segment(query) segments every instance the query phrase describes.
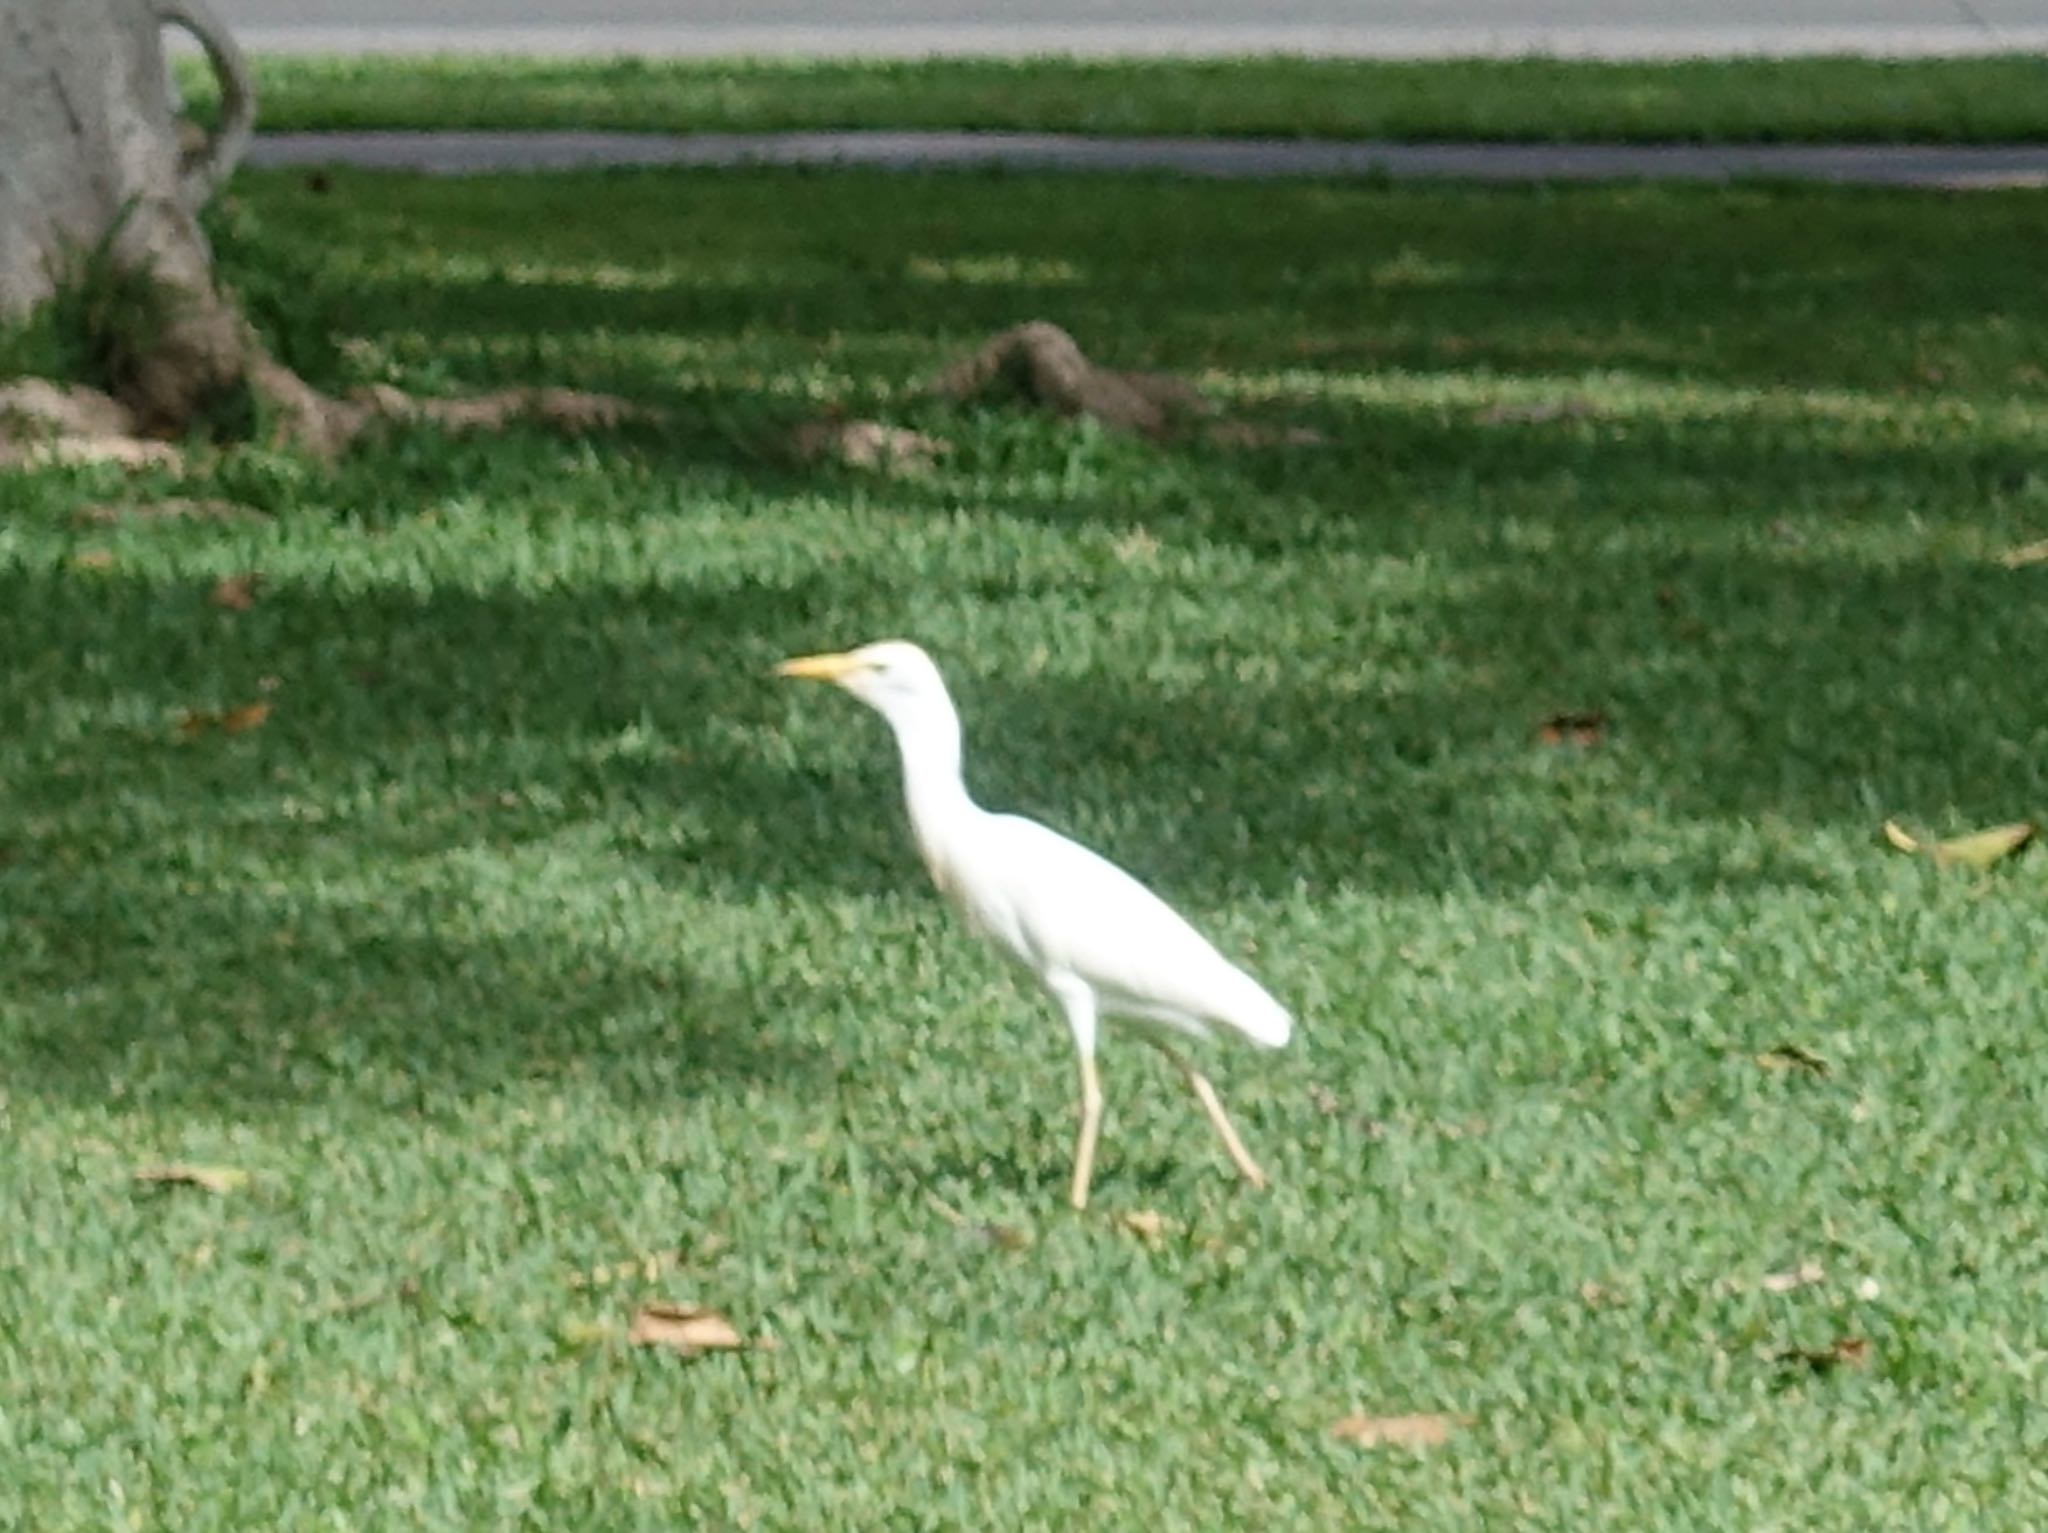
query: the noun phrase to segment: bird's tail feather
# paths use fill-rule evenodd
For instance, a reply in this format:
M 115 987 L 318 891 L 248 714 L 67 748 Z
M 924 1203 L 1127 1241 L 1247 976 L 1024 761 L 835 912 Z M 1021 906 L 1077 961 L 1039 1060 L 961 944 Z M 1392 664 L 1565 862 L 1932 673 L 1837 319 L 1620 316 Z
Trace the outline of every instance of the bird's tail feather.
M 1249 975 L 1240 970 L 1239 977 L 1243 981 L 1241 994 L 1236 997 L 1227 1020 L 1238 1031 L 1250 1041 L 1269 1048 L 1280 1048 L 1290 1041 L 1293 1025 L 1290 1013 Z

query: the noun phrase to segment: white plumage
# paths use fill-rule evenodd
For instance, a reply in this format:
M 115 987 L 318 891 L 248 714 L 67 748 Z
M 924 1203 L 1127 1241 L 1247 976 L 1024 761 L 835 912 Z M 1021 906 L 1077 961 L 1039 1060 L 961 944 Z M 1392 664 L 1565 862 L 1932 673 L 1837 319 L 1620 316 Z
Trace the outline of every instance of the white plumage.
M 1286 1044 L 1292 1031 L 1288 1011 L 1138 880 L 1101 856 L 1030 819 L 986 811 L 972 801 L 961 778 L 961 722 L 931 657 L 914 644 L 888 640 L 851 651 L 784 661 L 781 675 L 833 681 L 883 714 L 898 743 L 911 828 L 935 885 L 973 927 L 1034 974 L 1061 1010 L 1074 1036 L 1081 1076 L 1081 1109 L 1071 1196 L 1076 1208 L 1086 1205 L 1102 1104 L 1094 1058 L 1101 1017 L 1124 1017 L 1146 1024 L 1142 1035 L 1168 1054 L 1182 1071 L 1241 1172 L 1257 1186 L 1266 1180 L 1238 1138 L 1210 1083 L 1169 1042 L 1174 1032 L 1203 1039 L 1220 1030 L 1272 1048 Z

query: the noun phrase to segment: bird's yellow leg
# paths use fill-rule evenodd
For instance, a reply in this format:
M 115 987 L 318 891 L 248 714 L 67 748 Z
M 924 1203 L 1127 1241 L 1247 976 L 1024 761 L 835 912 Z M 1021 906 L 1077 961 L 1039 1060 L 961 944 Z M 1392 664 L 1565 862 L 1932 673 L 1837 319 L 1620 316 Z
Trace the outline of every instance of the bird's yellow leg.
M 1068 1023 L 1073 1037 L 1079 1069 L 1080 1117 L 1070 1194 L 1072 1207 L 1083 1210 L 1087 1206 L 1103 1103 L 1095 1059 L 1097 1036 L 1097 1002 L 1092 988 L 1072 974 L 1058 973 L 1046 977 L 1046 988 Z
M 1076 1148 L 1070 1197 L 1071 1204 L 1077 1210 L 1086 1208 L 1092 1179 L 1092 1170 L 1103 1104 L 1096 1064 L 1091 1052 L 1082 1052 L 1079 1056 L 1081 1096 L 1079 1130 Z
M 1253 1186 L 1263 1189 L 1267 1184 L 1267 1178 L 1245 1149 L 1210 1082 L 1189 1066 L 1186 1070 L 1188 1082 L 1222 1140 L 1229 1155 L 1241 1173 Z
M 1183 1074 L 1237 1169 L 1254 1186 L 1263 1190 L 1268 1184 L 1266 1176 L 1249 1154 L 1233 1126 L 1212 1084 L 1183 1056 L 1165 1043 L 1154 1043 Z

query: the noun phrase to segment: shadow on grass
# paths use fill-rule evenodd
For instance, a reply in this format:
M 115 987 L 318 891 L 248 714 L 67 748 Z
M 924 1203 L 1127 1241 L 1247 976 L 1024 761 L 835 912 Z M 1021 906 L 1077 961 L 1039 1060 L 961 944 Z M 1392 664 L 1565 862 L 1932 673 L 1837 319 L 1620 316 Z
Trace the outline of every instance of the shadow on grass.
M 1954 198 L 1807 187 L 1434 187 L 1293 183 L 1189 186 L 1166 176 L 1083 184 L 1054 176 L 906 176 L 758 170 L 726 173 L 626 172 L 600 177 L 445 180 L 339 172 L 311 194 L 304 176 L 252 176 L 267 228 L 253 259 L 318 271 L 343 254 L 351 326 L 421 336 L 430 351 L 482 336 L 601 337 L 621 356 L 634 336 L 776 345 L 857 358 L 875 335 L 916 335 L 946 351 L 1031 317 L 1062 322 L 1102 361 L 1128 367 L 1448 368 L 1573 375 L 1593 368 L 1771 386 L 1921 388 L 1932 371 L 1950 388 L 2003 390 L 2035 359 L 2027 335 L 2044 302 L 2029 274 L 2039 229 L 2025 193 Z M 1941 263 L 1918 258 L 1934 229 L 1944 240 Z
M 186 894 L 164 864 L 139 860 L 73 879 L 66 893 L 16 922 L 18 948 L 8 988 L 28 1017 L 9 1050 L 10 1085 L 121 1106 L 126 1100 L 284 1110 L 337 1097 L 428 1119 L 460 1100 L 526 1081 L 593 1082 L 621 1103 L 686 1111 L 692 1099 L 754 1080 L 790 1080 L 821 1067 L 808 1047 L 764 1033 L 752 997 L 695 977 L 687 953 L 650 954 L 641 959 L 543 938 L 483 940 L 442 931 L 418 901 L 394 899 L 392 909 L 220 893 Z M 30 897 L 42 892 L 31 879 L 16 879 Z
M 1915 439 L 1740 420 L 1486 425 L 1451 411 L 1305 403 L 1331 447 L 1301 454 L 1168 449 L 957 415 L 958 454 L 931 481 L 877 481 L 797 469 L 771 450 L 776 427 L 817 406 L 767 373 L 830 345 L 873 372 L 882 334 L 970 335 L 1049 312 L 1115 363 L 1246 369 L 1346 356 L 1418 366 L 1627 367 L 1716 380 L 1898 386 L 1913 376 L 1915 343 L 1855 309 L 1872 282 L 1839 274 L 1920 227 L 1924 201 L 1817 197 L 1835 246 L 1784 275 L 1786 212 L 1770 195 L 1441 197 L 1358 188 L 1227 191 L 1184 214 L 1185 188 L 1142 183 L 1068 205 L 1058 184 L 1003 183 L 968 215 L 954 204 L 967 181 L 618 177 L 603 223 L 479 186 L 336 179 L 348 197 L 276 197 L 297 248 L 402 241 L 420 217 L 454 244 L 562 265 L 617 263 L 638 280 L 359 279 L 360 323 L 437 349 L 505 332 L 534 340 L 460 381 L 579 381 L 687 403 L 709 426 L 598 441 L 598 472 L 551 447 L 402 435 L 347 462 L 316 498 L 347 512 L 333 554 L 506 487 L 493 466 L 530 453 L 522 496 L 562 494 L 578 520 L 636 516 L 722 483 L 749 507 L 803 494 L 861 501 L 941 529 L 963 509 L 1052 524 L 1153 530 L 1287 577 L 1231 594 L 1247 611 L 1162 637 L 1204 660 L 1203 679 L 1167 692 L 1131 669 L 1012 671 L 961 632 L 1114 609 L 1143 571 L 962 553 L 931 641 L 958 687 L 977 791 L 1083 837 L 1197 910 L 1301 890 L 1506 897 L 1555 883 L 1641 896 L 1829 883 L 1806 840 L 1890 812 L 1970 824 L 2040 813 L 2048 796 L 2037 684 L 2048 635 L 2011 574 L 1900 542 L 1892 562 L 1769 540 L 1771 519 L 1808 508 L 1880 529 L 1924 500 L 1977 505 L 2030 472 L 2026 446 L 1959 429 Z M 805 559 L 782 581 L 666 565 L 610 583 L 505 589 L 423 569 L 416 593 L 344 578 L 273 579 L 252 611 L 222 623 L 192 586 L 13 564 L 0 573 L 0 642 L 22 659 L 1 744 L 12 994 L 68 1011 L 24 1046 L 21 1082 L 93 1096 L 171 1074 L 193 1099 L 282 1100 L 374 1079 L 396 1104 L 586 1066 L 628 1095 L 820 1068 L 773 1027 L 777 992 L 703 932 L 661 927 L 659 945 L 618 940 L 597 886 L 626 881 L 654 908 L 917 889 L 884 729 L 844 698 L 778 687 L 766 669 L 797 640 L 877 638 L 931 605 L 930 539 L 897 561 Z M 1876 287 L 1951 338 L 1998 310 L 2039 306 L 2011 203 L 1957 202 L 1954 270 Z M 661 331 L 762 348 L 768 361 L 684 383 L 607 339 Z M 1230 650 L 1276 591 L 1327 610 L 1330 634 L 1240 675 Z M 1412 598 L 1385 645 L 1342 570 L 1418 556 L 1455 578 Z M 276 711 L 248 736 L 176 743 L 175 713 L 265 696 Z M 1534 744 L 1536 721 L 1562 708 L 1606 710 L 1609 740 L 1582 754 Z M 1697 334 L 1686 317 L 1735 313 L 1765 277 L 1799 324 Z M 1076 275 L 1051 284 L 917 275 L 950 253 Z M 221 490 L 304 515 L 305 486 L 228 464 Z M 646 277 L 677 248 L 729 286 Z M 1206 252 L 1186 286 L 1157 275 L 1162 245 Z M 491 880 L 520 883 L 524 914 L 480 915 Z M 1699 516 L 1660 543 L 1636 523 L 1630 487 L 1646 490 L 1645 524 Z
M 748 939 L 657 923 L 654 943 L 620 929 L 604 900 L 622 879 L 647 909 L 921 892 L 884 727 L 846 698 L 769 679 L 787 636 L 832 628 L 865 638 L 919 572 L 566 590 L 344 593 L 280 580 L 231 624 L 212 621 L 193 587 L 14 567 L 0 582 L 0 632 L 19 653 L 64 657 L 87 710 L 47 668 L 10 723 L 8 828 L 0 886 L 12 929 L 9 990 L 41 1017 L 11 1067 L 24 1089 L 281 1103 L 369 1082 L 399 1109 L 536 1075 L 598 1069 L 608 1091 L 683 1100 L 712 1084 L 830 1068 L 775 1028 L 774 955 L 753 967 L 718 946 Z M 948 655 L 968 728 L 970 777 L 986 803 L 1034 813 L 1100 847 L 1196 913 L 1290 892 L 1507 897 L 1557 883 L 1644 899 L 1764 887 L 1828 888 L 1836 875 L 1806 844 L 1814 830 L 1872 829 L 1882 812 L 1964 825 L 2037 815 L 2048 800 L 2048 755 L 2035 708 L 2044 619 L 2012 593 L 2025 574 L 1931 560 L 1888 567 L 1758 549 L 1645 566 L 1641 553 L 1506 565 L 1413 615 L 1406 650 L 1386 655 L 1305 652 L 1241 681 L 1220 658 L 1207 679 L 1168 693 L 1134 675 L 1010 675 Z M 177 711 L 238 700 L 278 676 L 271 721 L 245 736 L 176 740 Z M 1555 707 L 1601 707 L 1614 719 L 1610 740 L 1585 753 L 1534 744 L 1533 724 Z M 1349 661 L 1383 675 L 1449 656 L 1434 681 L 1385 692 L 1334 685 Z M 1038 598 L 1050 572 L 991 591 L 986 620 Z M 512 916 L 490 914 L 506 883 L 527 885 Z
M 1696 821 L 1775 819 L 1806 827 L 1862 822 L 1868 798 L 1971 818 L 2030 812 L 2048 784 L 2030 740 L 2043 619 L 2012 593 L 2025 574 L 1934 561 L 1890 567 L 1764 551 L 1509 562 L 1461 595 L 1422 608 L 1402 651 L 1359 653 L 1345 634 L 1246 680 L 1219 654 L 1210 680 L 1169 692 L 1131 675 L 990 674 L 946 654 L 967 725 L 969 773 L 985 799 L 1117 839 L 1120 854 L 1196 898 L 1345 884 L 1433 893 L 1453 877 L 1501 893 L 1551 876 L 1556 814 L 1576 794 Z M 375 857 L 424 858 L 476 843 L 536 844 L 592 817 L 614 826 L 612 847 L 670 878 L 739 894 L 801 886 L 885 893 L 909 878 L 886 730 L 846 698 L 771 680 L 769 668 L 799 634 L 872 635 L 916 569 L 770 585 L 720 583 L 545 591 L 336 592 L 278 582 L 249 615 L 194 636 L 194 590 L 17 570 L 0 579 L 0 606 L 35 626 L 16 640 L 90 657 L 93 672 L 130 678 L 118 710 L 138 725 L 101 724 L 77 745 L 91 763 L 47 761 L 13 774 L 17 823 L 90 813 L 232 830 L 280 857 L 305 856 L 339 838 Z M 246 738 L 177 744 L 171 722 L 182 708 L 237 700 L 279 677 L 270 723 Z M 1589 753 L 1544 749 L 1530 738 L 1541 716 L 1558 708 L 1602 708 L 1614 718 L 1611 739 Z M 990 584 L 987 609 L 1087 594 L 1053 571 Z M 1349 667 L 1395 673 L 1427 658 L 1441 678 L 1383 693 L 1332 682 Z M 47 736 L 71 701 L 51 695 L 17 727 Z M 418 807 L 384 813 L 376 795 L 404 790 Z M 296 819 L 294 804 L 352 804 Z

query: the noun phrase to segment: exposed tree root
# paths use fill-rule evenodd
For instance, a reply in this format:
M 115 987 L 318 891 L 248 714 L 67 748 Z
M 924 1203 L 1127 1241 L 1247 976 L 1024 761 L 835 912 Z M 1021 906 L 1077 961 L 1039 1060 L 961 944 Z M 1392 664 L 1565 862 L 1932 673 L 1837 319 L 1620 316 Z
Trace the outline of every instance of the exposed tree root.
M 22 378 L 0 385 L 0 468 L 58 463 L 114 462 L 131 466 L 174 466 L 182 460 L 179 451 L 169 443 L 144 438 L 133 411 L 107 394 L 81 385 L 63 386 L 38 378 Z
M 969 357 L 939 375 L 929 384 L 932 392 L 953 400 L 1004 396 L 1024 398 L 1066 416 L 1086 416 L 1110 427 L 1154 437 L 1163 436 L 1182 419 L 1205 409 L 1201 394 L 1185 381 L 1168 374 L 1114 371 L 1091 363 L 1068 332 L 1048 322 L 1033 321 L 999 333 Z
M 916 431 L 867 420 L 824 420 L 804 423 L 791 434 L 791 449 L 806 463 L 828 458 L 850 467 L 889 473 L 916 473 L 928 470 L 937 457 L 951 451 L 951 444 Z
M 390 386 L 376 386 L 337 400 L 310 387 L 298 375 L 257 351 L 245 381 L 275 413 L 277 441 L 325 458 L 335 457 L 368 430 L 388 422 L 428 421 L 453 430 L 499 430 L 527 420 L 576 434 L 656 418 L 654 413 L 615 396 L 556 388 L 515 388 L 467 397 L 418 399 Z M 107 393 L 80 385 L 64 385 L 25 377 L 0 385 L 0 468 L 66 463 L 112 462 L 134 467 L 177 467 L 184 461 L 181 448 L 158 437 L 163 423 Z

